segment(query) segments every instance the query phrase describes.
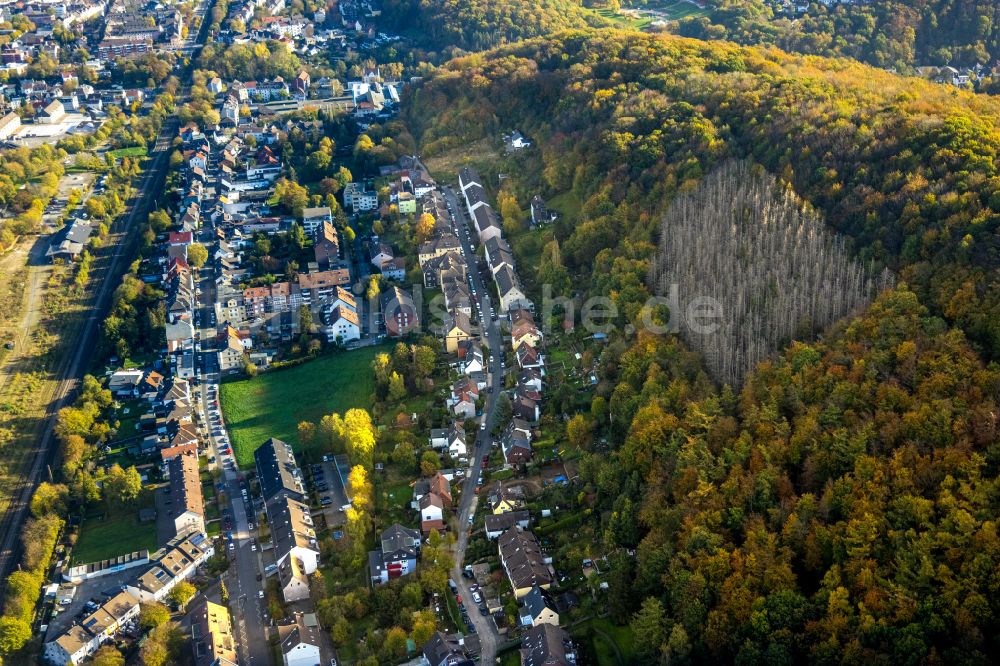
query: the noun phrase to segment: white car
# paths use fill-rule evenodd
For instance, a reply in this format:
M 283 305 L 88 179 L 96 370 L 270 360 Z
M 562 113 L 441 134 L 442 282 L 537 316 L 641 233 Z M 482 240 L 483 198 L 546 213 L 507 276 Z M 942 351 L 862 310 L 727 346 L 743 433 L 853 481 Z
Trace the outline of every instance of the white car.
M 480 426 L 480 430 L 485 430 L 487 425 L 485 420 L 483 420 Z

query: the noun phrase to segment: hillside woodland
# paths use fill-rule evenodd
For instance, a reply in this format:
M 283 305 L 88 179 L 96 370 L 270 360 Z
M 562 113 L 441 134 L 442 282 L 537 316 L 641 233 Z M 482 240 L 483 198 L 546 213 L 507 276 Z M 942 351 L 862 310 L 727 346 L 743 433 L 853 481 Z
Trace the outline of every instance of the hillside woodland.
M 680 31 L 683 35 L 707 39 L 724 39 L 744 44 L 770 44 L 788 50 L 819 55 L 851 57 L 874 65 L 905 70 L 916 65 L 944 65 L 967 66 L 992 64 L 1000 57 L 1000 5 L 989 0 L 874 0 L 870 2 L 832 3 L 810 2 L 804 15 L 794 17 L 777 15 L 773 8 L 778 4 L 762 0 L 725 0 L 717 4 L 709 16 L 681 21 Z
M 785 181 L 848 241 L 848 246 L 865 265 L 872 261 L 897 273 L 932 311 L 958 325 L 988 358 L 1000 358 L 1000 214 L 1000 176 L 998 166 L 1000 108 L 990 99 L 917 79 L 900 77 L 856 63 L 799 56 L 726 44 L 603 30 L 559 34 L 456 60 L 412 94 L 406 116 L 427 157 L 518 127 L 538 146 L 516 166 L 546 195 L 568 193 L 581 204 L 579 215 L 565 217 L 555 231 L 561 246 L 561 260 L 596 292 L 612 295 L 623 314 L 622 322 L 635 317 L 648 294 L 645 284 L 660 214 L 679 191 L 695 187 L 701 177 L 727 158 L 751 159 Z
M 598 391 L 586 420 L 598 441 L 607 440 L 611 450 L 585 455 L 578 468 L 607 549 L 636 548 L 636 557 L 613 557 L 609 616 L 631 622 L 642 663 L 993 663 L 1000 659 L 1000 576 L 997 409 L 1000 371 L 980 359 L 1000 353 L 1000 292 L 997 288 L 997 109 L 991 100 L 852 64 L 722 44 L 601 31 L 570 32 L 457 60 L 414 92 L 406 112 L 425 155 L 439 154 L 516 127 L 533 139 L 533 151 L 516 157 L 518 177 L 547 196 L 580 203 L 552 226 L 560 261 L 578 284 L 619 304 L 622 325 L 640 319 L 662 215 L 679 194 L 696 192 L 705 175 L 732 158 L 753 160 L 789 184 L 839 233 L 858 260 L 896 270 L 904 282 L 884 292 L 859 316 L 834 325 L 818 343 L 795 342 L 748 375 L 740 391 L 713 385 L 698 356 L 670 335 L 614 338 L 600 357 Z
M 604 26 L 609 24 L 597 14 L 583 9 L 580 4 L 571 0 L 506 0 L 502 2 L 482 0 L 388 0 L 384 4 L 385 12 L 399 28 L 411 32 L 431 48 L 457 47 L 468 51 L 488 49 L 501 45 L 566 29 Z
M 859 311 L 875 293 L 890 285 L 888 274 L 877 280 L 847 253 L 841 239 L 828 232 L 819 216 L 768 174 L 744 162 L 729 162 L 712 171 L 693 192 L 678 195 L 662 218 L 659 250 L 651 265 L 649 283 L 659 296 L 666 296 L 675 287 L 681 312 L 676 313 L 681 337 L 704 356 L 707 368 L 716 380 L 735 386 L 761 361 L 792 340 L 812 337 L 840 318 Z M 695 322 L 683 313 L 706 297 L 716 301 L 721 318 Z

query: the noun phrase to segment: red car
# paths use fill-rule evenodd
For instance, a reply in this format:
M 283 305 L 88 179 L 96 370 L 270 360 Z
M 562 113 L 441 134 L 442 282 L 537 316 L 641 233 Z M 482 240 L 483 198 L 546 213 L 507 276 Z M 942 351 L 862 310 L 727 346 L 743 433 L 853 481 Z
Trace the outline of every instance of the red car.
M 478 495 L 480 492 L 481 486 L 477 485 L 475 488 L 474 492 Z
M 459 605 L 462 605 L 463 603 L 462 598 L 460 595 L 456 595 L 456 600 Z

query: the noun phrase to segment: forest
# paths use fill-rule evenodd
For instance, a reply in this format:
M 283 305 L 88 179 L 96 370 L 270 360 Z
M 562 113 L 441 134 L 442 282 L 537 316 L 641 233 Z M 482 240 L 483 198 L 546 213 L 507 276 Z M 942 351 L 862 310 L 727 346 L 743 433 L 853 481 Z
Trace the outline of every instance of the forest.
M 649 283 L 660 297 L 675 287 L 681 312 L 676 313 L 681 335 L 692 348 L 703 354 L 707 368 L 718 381 L 737 387 L 758 363 L 794 339 L 810 339 L 838 319 L 858 312 L 878 292 L 891 285 L 891 275 L 873 276 L 847 254 L 841 239 L 830 234 L 817 214 L 771 176 L 746 163 L 727 162 L 706 176 L 695 191 L 678 196 L 663 215 L 659 250 L 651 265 Z M 683 313 L 706 297 L 714 300 L 721 316 L 704 322 Z
M 998 109 L 990 99 L 852 63 L 790 55 L 774 50 L 604 30 L 566 32 L 455 60 L 413 91 L 404 109 L 424 157 L 449 154 L 474 141 L 493 141 L 514 126 L 532 138 L 534 149 L 502 163 L 544 196 L 579 202 L 577 209 L 555 221 L 543 260 L 563 264 L 573 285 L 616 301 L 622 326 L 640 323 L 664 213 L 680 195 L 697 197 L 707 175 L 733 159 L 753 161 L 794 189 L 810 209 L 843 239 L 843 249 L 864 266 L 897 274 L 899 285 L 885 290 L 860 315 L 837 322 L 820 339 L 794 342 L 746 375 L 742 387 L 718 384 L 706 373 L 704 359 L 673 337 L 644 332 L 614 337 L 600 356 L 597 392 L 583 419 L 589 442 L 608 441 L 611 450 L 593 450 L 580 461 L 581 494 L 599 515 L 606 549 L 635 549 L 636 555 L 612 558 L 609 616 L 632 625 L 642 663 L 995 663 L 1000 657 L 997 575 L 1000 564 L 997 413 L 1000 300 L 996 245 L 1000 184 L 996 170 Z
M 1000 58 L 1000 5 L 989 0 L 874 0 L 870 2 L 831 3 L 811 2 L 803 16 L 782 15 L 776 8 L 779 4 L 758 0 L 725 0 L 716 5 L 709 16 L 683 20 L 680 26 L 681 35 L 706 39 L 724 39 L 744 44 L 775 45 L 787 50 L 826 56 L 847 56 L 878 66 L 906 71 L 918 65 L 949 65 L 970 67 L 976 64 L 988 65 Z
M 751 159 L 788 183 L 848 241 L 848 248 L 864 263 L 892 269 L 937 314 L 959 326 L 989 360 L 1000 358 L 1000 236 L 1000 175 L 997 171 L 1000 111 L 990 98 L 840 60 L 827 60 L 714 42 L 604 30 L 564 33 L 458 59 L 411 93 L 406 109 L 409 126 L 427 157 L 518 127 L 539 146 L 517 168 L 538 175 L 538 187 L 546 196 L 570 192 L 581 205 L 577 219 L 565 218 L 555 226 L 563 262 L 597 293 L 612 294 L 624 322 L 636 316 L 649 294 L 644 284 L 663 206 L 727 158 Z
M 595 13 L 583 9 L 580 4 L 569 0 L 507 0 L 500 2 L 480 0 L 389 0 L 384 3 L 385 11 L 399 29 L 411 31 L 431 48 L 447 49 L 453 47 L 468 51 L 488 49 L 500 45 L 565 29 L 604 26 L 609 23 Z

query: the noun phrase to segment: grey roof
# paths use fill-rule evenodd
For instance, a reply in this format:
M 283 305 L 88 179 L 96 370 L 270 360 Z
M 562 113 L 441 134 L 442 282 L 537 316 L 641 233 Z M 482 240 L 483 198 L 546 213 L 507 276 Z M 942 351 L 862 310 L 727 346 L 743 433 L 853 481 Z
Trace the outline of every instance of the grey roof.
M 500 228 L 500 225 L 494 212 L 489 206 L 482 206 L 473 211 L 473 215 L 477 229 L 481 232 L 487 228 L 491 227 Z
M 305 495 L 301 480 L 301 475 L 290 446 L 283 441 L 275 438 L 271 438 L 255 450 L 254 454 L 262 496 L 266 502 L 282 493 L 301 501 Z
M 395 524 L 383 531 L 381 539 L 382 551 L 385 557 L 390 560 L 402 559 L 403 556 L 414 558 L 421 543 L 421 535 L 419 530 L 404 527 L 399 524 Z
M 424 646 L 422 651 L 425 658 L 432 666 L 471 666 L 474 662 L 469 658 L 457 635 L 449 636 L 438 630 Z
M 495 275 L 495 280 L 497 284 L 498 291 L 501 296 L 508 294 L 515 289 L 521 291 L 518 277 L 509 266 L 505 265 L 498 270 Z
M 555 612 L 555 603 L 547 593 L 536 585 L 522 598 L 524 609 L 529 615 L 533 619 L 537 618 L 547 607 Z
M 566 631 L 550 624 L 542 624 L 525 631 L 522 637 L 521 660 L 522 666 L 572 666 L 576 664 L 575 652 L 570 638 Z
M 478 173 L 474 168 L 468 167 L 463 167 L 459 173 L 459 180 L 460 186 L 464 188 L 471 183 L 481 183 L 481 179 Z
M 474 184 L 466 189 L 465 194 L 470 207 L 480 202 L 489 204 L 486 191 L 480 184 Z
M 487 515 L 485 519 L 485 528 L 487 532 L 493 532 L 504 531 L 516 525 L 525 526 L 530 523 L 530 513 L 526 510 L 518 510 L 495 514 Z

